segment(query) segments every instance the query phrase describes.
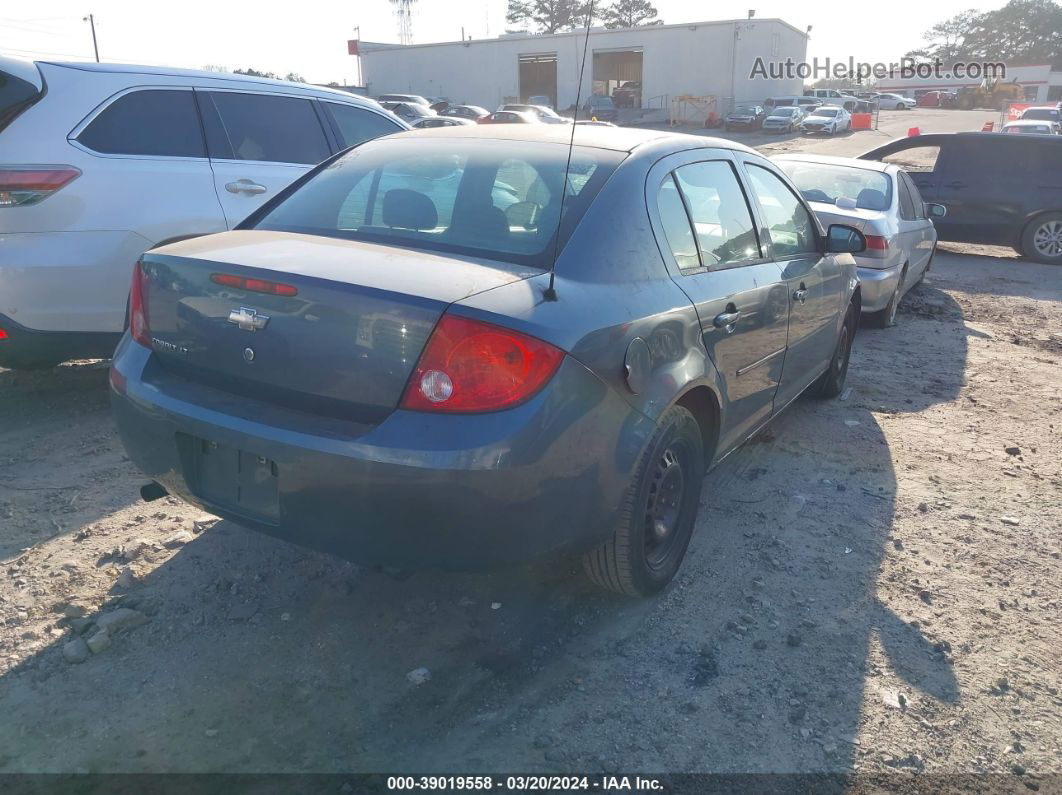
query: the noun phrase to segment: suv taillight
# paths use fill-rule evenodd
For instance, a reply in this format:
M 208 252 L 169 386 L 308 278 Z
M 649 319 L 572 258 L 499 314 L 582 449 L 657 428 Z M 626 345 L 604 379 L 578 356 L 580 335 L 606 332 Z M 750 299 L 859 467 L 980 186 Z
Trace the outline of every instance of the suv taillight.
M 129 310 L 129 328 L 132 338 L 138 343 L 148 348 L 152 348 L 150 330 L 148 320 L 148 308 L 146 300 L 144 281 L 145 277 L 141 263 L 137 262 L 134 268 L 130 291 Z
M 81 174 L 80 170 L 71 166 L 9 167 L 0 166 L 0 207 L 28 206 L 38 203 L 62 188 Z
M 552 378 L 564 356 L 563 351 L 541 340 L 492 324 L 453 315 L 444 315 L 431 335 L 406 388 L 401 404 L 402 408 L 423 411 L 457 413 L 489 412 L 512 407 L 530 399 Z

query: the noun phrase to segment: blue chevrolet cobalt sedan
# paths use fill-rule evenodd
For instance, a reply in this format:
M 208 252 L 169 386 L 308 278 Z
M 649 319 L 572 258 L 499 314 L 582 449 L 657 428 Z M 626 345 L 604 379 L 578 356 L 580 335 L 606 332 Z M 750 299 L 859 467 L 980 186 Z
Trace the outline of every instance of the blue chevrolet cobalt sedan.
M 709 138 L 595 127 L 573 127 L 500 125 L 417 131 L 374 140 L 326 161 L 230 232 L 174 243 L 146 253 L 134 268 L 128 330 L 116 351 L 110 379 L 115 417 L 129 456 L 150 479 L 145 495 L 169 492 L 224 517 L 275 536 L 369 564 L 471 568 L 581 552 L 590 578 L 621 593 L 646 596 L 666 586 L 680 566 L 693 530 L 704 474 L 800 395 L 836 396 L 844 382 L 861 302 L 853 255 L 866 245 L 860 232 L 840 224 L 823 231 L 807 204 L 779 168 L 749 148 Z

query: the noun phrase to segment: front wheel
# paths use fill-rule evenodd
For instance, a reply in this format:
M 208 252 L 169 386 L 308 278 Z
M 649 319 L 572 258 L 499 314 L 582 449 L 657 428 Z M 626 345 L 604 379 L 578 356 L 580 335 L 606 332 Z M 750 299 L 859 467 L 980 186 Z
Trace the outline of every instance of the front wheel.
M 848 307 L 836 347 L 828 368 L 812 386 L 811 390 L 814 395 L 821 398 L 830 398 L 838 396 L 844 388 L 857 321 L 855 305 L 850 303 Z
M 700 426 L 691 412 L 682 406 L 674 406 L 663 415 L 637 467 L 620 509 L 618 524 L 611 539 L 583 556 L 584 567 L 590 579 L 602 587 L 630 596 L 649 596 L 661 590 L 673 579 L 684 557 L 693 531 L 705 470 L 705 454 Z

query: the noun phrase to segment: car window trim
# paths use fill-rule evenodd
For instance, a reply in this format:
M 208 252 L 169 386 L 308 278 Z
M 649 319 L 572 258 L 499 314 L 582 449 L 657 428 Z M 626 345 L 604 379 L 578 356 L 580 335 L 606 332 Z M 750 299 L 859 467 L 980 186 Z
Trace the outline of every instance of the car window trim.
M 95 157 L 117 159 L 127 159 L 157 161 L 173 161 L 209 163 L 209 152 L 200 113 L 193 86 L 174 86 L 137 85 L 127 87 L 111 95 L 102 101 L 81 120 L 67 135 L 68 143 L 83 152 Z M 148 155 L 100 152 L 80 142 L 78 138 L 98 116 L 125 95 L 148 90 L 188 91 L 192 93 L 193 103 L 202 139 L 203 151 L 207 153 L 205 157 L 174 155 Z
M 787 175 L 780 170 L 773 167 L 768 161 L 758 162 L 742 157 L 741 162 L 746 168 L 757 167 L 776 175 L 780 178 L 783 184 L 804 208 L 812 222 L 812 230 L 815 237 L 815 250 L 806 252 L 801 252 L 790 255 L 776 255 L 774 241 L 765 215 L 760 216 L 763 218 L 762 228 L 769 242 L 769 260 L 778 263 L 783 263 L 806 258 L 812 255 L 821 259 L 824 255 L 824 236 L 817 215 L 800 193 L 791 183 Z M 756 206 L 762 214 L 762 208 L 757 197 Z M 751 171 L 747 176 L 751 183 Z
M 669 172 L 674 182 L 684 206 L 698 252 L 698 256 L 701 266 L 695 269 L 679 269 L 682 275 L 695 275 L 706 272 L 716 272 L 755 265 L 770 261 L 769 257 L 763 256 L 764 250 L 760 226 L 751 205 L 748 194 L 741 175 L 732 159 L 723 157 L 693 161 L 677 166 Z M 762 256 L 755 258 L 748 258 L 724 264 L 705 265 L 699 239 L 692 218 L 690 206 L 676 174 L 678 169 L 707 162 L 724 162 L 729 166 L 742 194 L 757 241 L 757 246 Z
M 195 92 L 216 93 L 221 92 L 243 94 L 252 94 L 293 98 L 310 102 L 313 111 L 325 140 L 329 153 L 325 160 L 329 159 L 336 153 L 326 125 L 317 106 L 318 97 L 311 94 L 300 95 L 277 91 L 244 90 L 237 88 L 194 87 Z M 214 163 L 228 163 L 247 164 L 257 166 L 292 166 L 307 169 L 316 167 L 320 163 L 304 163 L 287 161 L 257 160 L 251 160 L 236 158 L 216 158 L 210 157 L 210 148 L 207 141 L 204 128 L 204 140 L 209 162 Z M 209 97 L 213 111 L 217 116 L 220 123 L 224 123 L 221 119 L 221 115 L 214 104 L 213 99 Z

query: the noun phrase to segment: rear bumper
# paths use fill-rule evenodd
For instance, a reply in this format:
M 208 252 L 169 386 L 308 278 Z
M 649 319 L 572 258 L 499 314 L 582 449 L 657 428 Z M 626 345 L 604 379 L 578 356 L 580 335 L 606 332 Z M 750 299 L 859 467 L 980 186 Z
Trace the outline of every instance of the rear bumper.
M 879 311 L 885 308 L 896 288 L 901 270 L 900 265 L 884 268 L 871 268 L 858 264 L 857 271 L 861 288 L 861 304 L 863 313 L 870 313 Z M 862 258 L 856 257 L 857 262 Z
M 0 327 L 6 334 L 6 338 L 0 340 L 0 367 L 16 368 L 83 358 L 106 358 L 111 356 L 120 338 L 120 333 L 86 333 L 39 331 L 28 329 L 0 313 Z
M 529 402 L 508 411 L 472 416 L 436 415 L 398 410 L 377 426 L 368 428 L 236 398 L 165 373 L 149 351 L 124 337 L 115 355 L 111 394 L 115 421 L 130 458 L 145 474 L 185 500 L 253 529 L 364 564 L 472 569 L 525 561 L 568 549 L 588 548 L 610 535 L 620 500 L 652 425 L 581 364 L 567 358 L 549 385 Z M 207 440 L 269 459 L 277 465 L 278 520 L 254 518 L 231 505 L 217 505 L 204 498 L 188 448 L 189 438 Z M 125 380 L 121 392 L 112 385 Z

